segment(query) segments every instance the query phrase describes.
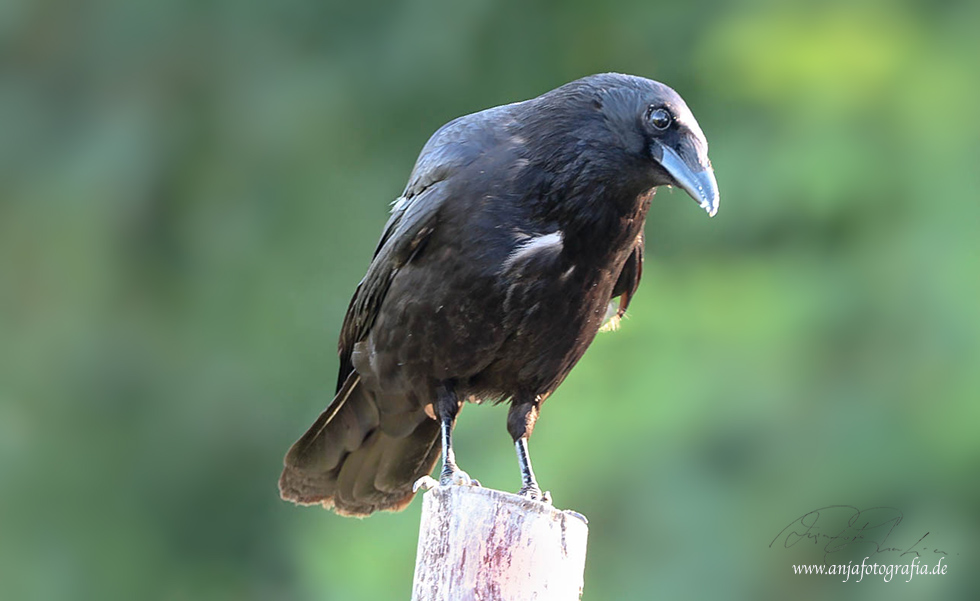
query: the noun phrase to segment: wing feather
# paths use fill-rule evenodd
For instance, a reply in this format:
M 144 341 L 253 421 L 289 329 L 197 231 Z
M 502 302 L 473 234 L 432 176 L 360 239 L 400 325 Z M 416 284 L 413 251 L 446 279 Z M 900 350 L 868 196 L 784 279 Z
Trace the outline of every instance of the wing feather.
M 603 326 L 603 330 L 614 330 L 618 328 L 620 321 L 625 314 L 633 296 L 638 288 L 642 276 L 645 235 L 641 232 L 636 241 L 631 253 L 624 264 L 613 290 L 612 299 L 619 298 L 618 307 L 611 300 L 607 323 Z
M 511 119 L 509 115 L 515 105 L 506 105 L 458 118 L 439 129 L 429 140 L 420 154 L 404 192 L 393 204 L 392 213 L 385 226 L 367 273 L 359 284 L 351 300 L 341 330 L 338 346 L 340 361 L 337 390 L 341 388 L 353 369 L 351 358 L 354 345 L 367 337 L 394 278 L 400 269 L 410 262 L 422 251 L 437 225 L 440 208 L 450 200 L 450 185 L 455 174 L 501 141 L 503 131 Z

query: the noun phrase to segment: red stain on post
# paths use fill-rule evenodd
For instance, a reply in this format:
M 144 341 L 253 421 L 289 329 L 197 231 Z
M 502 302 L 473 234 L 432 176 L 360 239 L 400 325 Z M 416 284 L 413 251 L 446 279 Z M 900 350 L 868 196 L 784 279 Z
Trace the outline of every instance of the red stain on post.
M 559 510 L 550 505 L 507 493 L 479 487 L 439 486 L 424 494 L 413 596 L 413 601 L 573 601 L 581 598 L 588 529 L 585 520 L 579 514 Z

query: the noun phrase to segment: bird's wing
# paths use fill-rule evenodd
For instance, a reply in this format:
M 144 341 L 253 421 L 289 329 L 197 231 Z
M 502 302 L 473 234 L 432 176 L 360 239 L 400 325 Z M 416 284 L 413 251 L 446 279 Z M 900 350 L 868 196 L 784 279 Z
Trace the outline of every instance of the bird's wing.
M 642 231 L 637 238 L 633 248 L 622 269 L 612 292 L 607 324 L 603 326 L 605 330 L 617 329 L 620 320 L 625 314 L 633 296 L 638 288 L 642 274 L 644 246 L 644 235 Z M 615 298 L 619 299 L 618 306 L 614 303 Z
M 453 175 L 471 163 L 499 141 L 513 105 L 505 105 L 459 118 L 443 126 L 429 140 L 420 154 L 403 195 L 394 202 L 391 216 L 386 224 L 367 272 L 354 293 L 342 326 L 338 346 L 340 369 L 337 386 L 338 392 L 353 369 L 351 355 L 355 344 L 365 339 L 372 326 L 393 279 L 400 269 L 411 261 L 423 248 L 436 227 L 439 210 L 450 198 L 449 189 Z

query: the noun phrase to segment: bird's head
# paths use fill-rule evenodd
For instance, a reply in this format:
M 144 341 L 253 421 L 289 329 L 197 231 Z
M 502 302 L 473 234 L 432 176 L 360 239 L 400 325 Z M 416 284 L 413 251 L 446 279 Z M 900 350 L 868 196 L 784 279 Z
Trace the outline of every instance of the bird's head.
M 683 99 L 671 88 L 658 82 L 634 76 L 609 73 L 587 77 L 567 85 L 565 99 L 579 105 L 579 111 L 589 111 L 600 119 L 593 120 L 589 137 L 605 145 L 610 145 L 629 156 L 645 185 L 674 185 L 684 190 L 712 217 L 717 211 L 719 202 L 718 187 L 708 155 L 708 144 L 701 128 Z

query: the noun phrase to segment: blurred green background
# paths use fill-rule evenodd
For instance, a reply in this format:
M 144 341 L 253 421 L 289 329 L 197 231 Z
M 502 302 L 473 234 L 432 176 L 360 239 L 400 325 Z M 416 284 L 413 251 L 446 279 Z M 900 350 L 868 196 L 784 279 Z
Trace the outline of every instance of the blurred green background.
M 335 342 L 346 305 L 422 144 L 439 125 L 463 113 L 533 96 L 588 73 L 615 70 L 661 79 L 684 95 L 707 135 L 722 195 L 721 212 L 711 221 L 683 193 L 660 191 L 650 214 L 644 283 L 620 332 L 601 336 L 546 408 L 531 444 L 538 476 L 560 507 L 574 508 L 591 518 L 585 599 L 977 599 L 980 592 L 980 309 L 980 116 L 980 3 L 974 2 L 534 2 L 231 0 L 154 2 L 6 0 L 0 10 L 0 599 L 384 600 L 409 598 L 420 506 L 359 521 L 279 501 L 275 487 L 283 453 L 329 401 L 337 367 Z M 841 583 L 839 577 L 793 576 L 791 564 L 822 561 L 818 547 L 769 548 L 780 529 L 812 508 L 838 504 L 896 506 L 906 515 L 887 543 L 904 549 L 929 532 L 923 544 L 947 551 L 948 575 Z M 500 407 L 467 407 L 461 415 L 456 452 L 462 466 L 489 486 L 516 491 L 520 478 Z

